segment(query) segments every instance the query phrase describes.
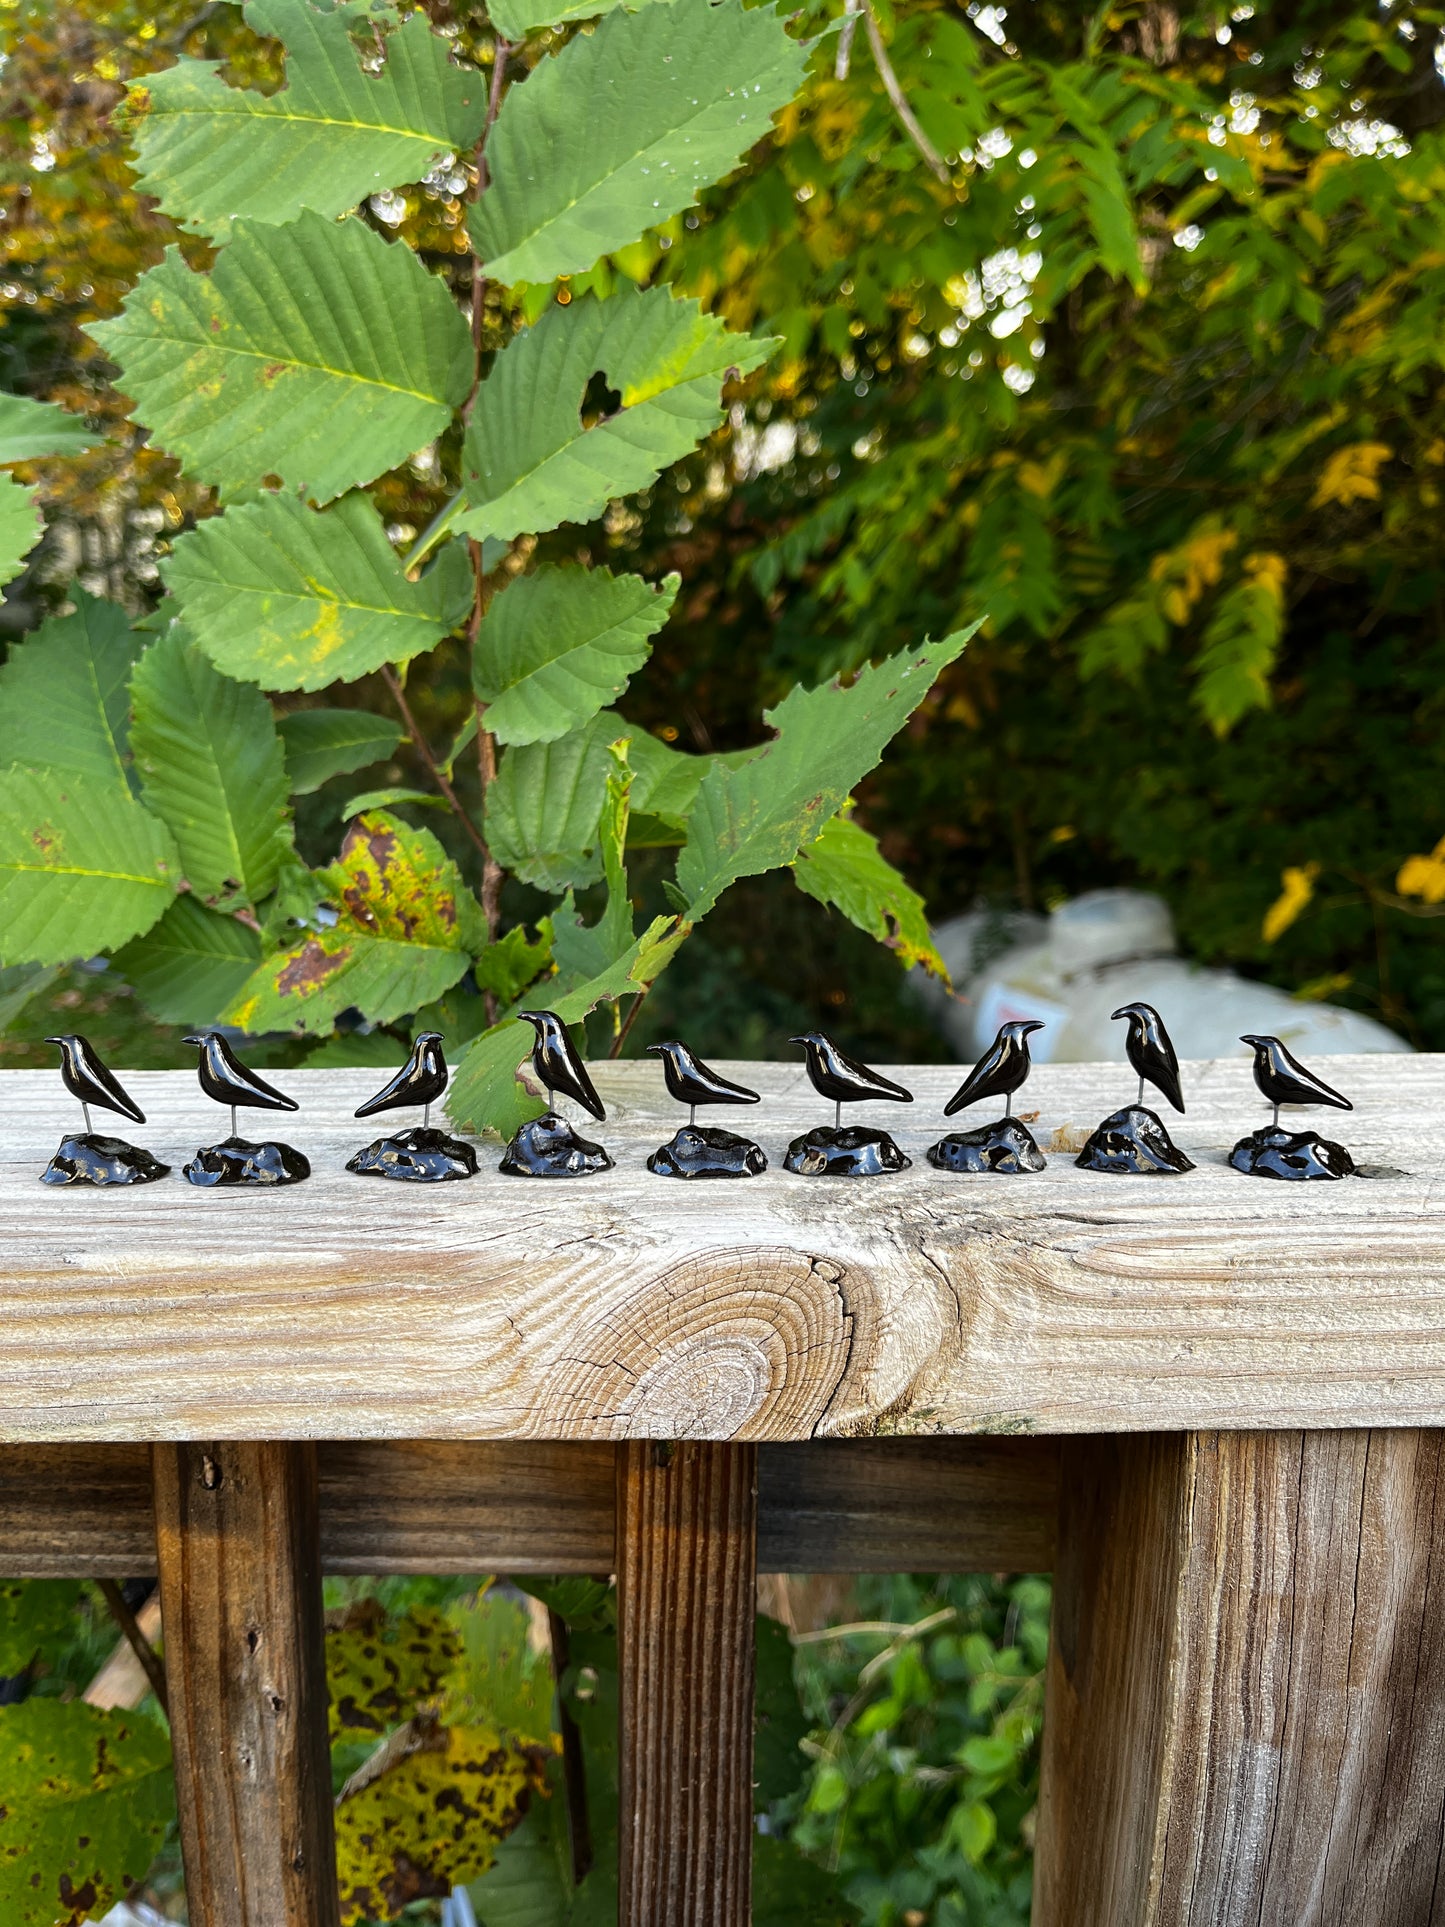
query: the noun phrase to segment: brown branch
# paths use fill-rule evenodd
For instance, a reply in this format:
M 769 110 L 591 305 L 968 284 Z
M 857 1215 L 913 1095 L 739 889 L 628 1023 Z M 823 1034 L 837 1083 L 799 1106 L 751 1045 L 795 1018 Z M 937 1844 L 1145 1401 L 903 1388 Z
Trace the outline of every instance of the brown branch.
M 491 856 L 487 845 L 458 798 L 450 781 L 437 761 L 416 720 L 399 679 L 390 665 L 383 665 L 381 674 L 398 708 L 408 735 L 443 797 L 483 859 L 484 869 Z
M 619 1057 L 643 1004 L 650 992 L 652 984 L 644 985 L 635 998 L 632 1006 L 615 1039 L 609 1053 L 609 1059 L 615 1059 Z
M 570 1643 L 566 1620 L 549 1608 L 548 1619 L 554 1680 L 557 1689 L 569 1842 L 574 1885 L 579 1886 L 593 1865 L 594 1854 L 588 1809 L 584 1759 L 580 1732 L 561 1692 L 562 1682 L 570 1661 Z
M 168 1700 L 164 1666 L 154 1648 L 146 1638 L 129 1608 L 119 1587 L 113 1579 L 101 1578 L 96 1582 L 110 1614 L 138 1660 L 163 1711 L 169 1717 Z
M 928 167 L 941 184 L 951 185 L 951 172 L 932 146 L 917 119 L 903 91 L 887 54 L 876 19 L 868 0 L 861 0 L 861 8 L 875 62 L 881 79 L 899 120 Z

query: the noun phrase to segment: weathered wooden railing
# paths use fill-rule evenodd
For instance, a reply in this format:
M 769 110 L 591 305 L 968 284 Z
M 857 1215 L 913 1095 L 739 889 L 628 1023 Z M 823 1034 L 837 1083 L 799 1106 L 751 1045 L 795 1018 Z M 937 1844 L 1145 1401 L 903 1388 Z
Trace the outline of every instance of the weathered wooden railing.
M 1130 1092 L 1122 1067 L 1043 1067 L 1026 1090 L 1050 1170 L 1019 1181 L 946 1178 L 920 1162 L 954 1078 L 938 1068 L 907 1073 L 916 1106 L 872 1108 L 920 1161 L 899 1178 L 853 1183 L 785 1176 L 691 1187 L 648 1176 L 641 1157 L 676 1125 L 650 1064 L 599 1067 L 617 1172 L 568 1186 L 501 1178 L 424 1190 L 361 1181 L 340 1170 L 369 1073 L 293 1074 L 314 1180 L 279 1195 L 205 1194 L 174 1181 L 128 1193 L 51 1192 L 35 1183 L 66 1104 L 50 1076 L 7 1074 L 0 1153 L 0 1573 L 159 1574 L 188 1891 L 195 1927 L 325 1927 L 336 1920 L 320 1659 L 322 1571 L 615 1571 L 621 1596 L 622 1917 L 629 1927 L 739 1927 L 748 1919 L 753 1573 L 762 1570 L 1042 1569 L 1056 1572 L 1034 1918 L 1041 1927 L 1354 1922 L 1404 1927 L 1445 1918 L 1445 1484 L 1445 1059 L 1333 1060 L 1358 1114 L 1331 1121 L 1375 1177 L 1296 1187 L 1240 1178 L 1222 1160 L 1260 1111 L 1245 1061 L 1186 1067 L 1190 1112 L 1175 1131 L 1200 1168 L 1181 1180 L 1116 1180 L 1078 1172 L 1066 1149 Z M 187 1153 L 216 1121 L 188 1078 L 128 1077 L 152 1119 L 143 1137 L 161 1155 Z M 820 1107 L 790 1066 L 752 1066 L 768 1102 L 748 1119 L 774 1158 Z

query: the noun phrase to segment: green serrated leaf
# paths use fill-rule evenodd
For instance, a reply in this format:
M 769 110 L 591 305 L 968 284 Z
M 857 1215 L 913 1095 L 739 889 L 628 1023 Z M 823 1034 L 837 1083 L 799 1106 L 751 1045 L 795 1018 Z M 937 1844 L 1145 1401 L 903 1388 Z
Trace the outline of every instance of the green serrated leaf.
M 551 742 L 506 750 L 486 797 L 485 832 L 488 845 L 499 863 L 522 880 L 554 893 L 598 881 L 602 871 L 598 845 L 598 826 L 611 764 L 609 745 L 627 725 L 606 711 L 572 733 Z
M 538 926 L 539 934 L 536 940 L 529 939 L 525 925 L 515 926 L 481 952 L 475 959 L 473 975 L 480 990 L 492 992 L 502 1005 L 509 1005 L 551 962 L 552 924 L 550 918 L 542 918 Z
M 394 786 L 361 793 L 350 798 L 342 807 L 340 814 L 344 820 L 372 810 L 404 805 L 445 810 L 449 807 L 444 798 L 434 793 L 411 788 Z
M 495 0 L 488 10 L 488 17 L 503 36 L 512 42 L 517 42 L 536 29 L 604 15 L 625 3 L 631 11 L 654 0 L 554 0 L 551 5 L 548 0 Z
M 123 948 L 114 959 L 115 968 L 135 990 L 150 1014 L 164 1023 L 211 1026 L 244 985 L 262 959 L 259 934 L 236 918 L 212 911 L 188 894 L 177 898 L 155 926 Z
M 412 1716 L 419 1703 L 436 1698 L 463 1651 L 458 1633 L 439 1610 L 419 1605 L 402 1614 L 389 1614 L 381 1602 L 371 1597 L 354 1603 L 336 1626 L 329 1623 L 325 1638 L 330 1743 L 363 1735 L 379 1736 Z
M 553 1740 L 554 1679 L 548 1654 L 535 1651 L 529 1641 L 530 1616 L 517 1600 L 489 1589 L 474 1597 L 453 1603 L 446 1615 L 461 1644 L 461 1660 L 450 1681 L 444 1710 L 448 1723 L 467 1723 L 484 1717 L 504 1734 L 549 1747 Z
M 547 281 L 590 268 L 601 255 L 627 245 L 696 201 L 702 189 L 730 173 L 800 86 L 808 51 L 767 5 L 745 9 L 740 0 L 675 0 L 631 16 L 613 11 L 592 34 L 575 36 L 556 57 L 539 63 L 524 86 L 510 90 L 487 143 L 491 185 L 468 216 L 469 231 L 489 277 L 505 284 Z
M 114 950 L 155 923 L 175 896 L 182 869 L 178 851 L 166 824 L 111 783 L 14 769 L 0 776 L 0 963 L 55 963 Z
M 768 359 L 773 342 L 731 333 L 693 301 L 678 300 L 660 288 L 549 308 L 535 326 L 516 336 L 497 357 L 468 427 L 463 457 L 466 504 L 456 524 L 474 536 L 510 537 L 591 519 L 613 498 L 640 490 L 704 439 L 721 421 L 721 384 L 730 369 L 746 372 Z M 599 370 L 621 397 L 618 412 L 588 427 L 581 412 L 588 385 Z
M 532 1077 L 530 1062 L 532 1035 L 530 1027 L 508 1018 L 484 1033 L 472 1044 L 453 1078 L 446 1101 L 448 1113 L 460 1130 L 492 1130 L 509 1139 L 523 1122 L 542 1114 L 547 1107 Z M 687 933 L 687 927 L 667 916 L 657 918 L 603 974 L 560 996 L 548 995 L 547 1006 L 569 1024 L 578 1023 L 599 1004 L 637 993 L 661 975 Z
M 605 796 L 598 827 L 598 844 L 607 894 L 604 912 L 595 925 L 585 926 L 577 915 L 571 891 L 552 918 L 552 950 L 562 987 L 600 975 L 629 950 L 636 934 L 624 860 L 630 812 L 629 798 L 634 777 L 627 763 L 628 742 L 624 739 L 609 746 L 612 767 L 606 779 Z
M 237 906 L 254 904 L 274 889 L 288 836 L 288 796 L 283 753 L 270 706 L 257 688 L 225 678 L 183 631 L 174 630 L 150 646 L 136 667 L 131 685 L 134 714 L 132 744 L 146 804 L 168 824 L 177 841 L 190 888 L 203 899 Z
M 480 628 L 473 656 L 473 687 L 487 706 L 487 727 L 501 744 L 527 744 L 560 738 L 617 699 L 650 652 L 650 639 L 668 619 L 681 579 L 671 573 L 656 590 L 641 577 L 570 565 L 544 566 L 495 598 Z
M 132 85 L 129 99 L 139 181 L 181 225 L 223 238 L 236 215 L 282 224 L 307 207 L 330 217 L 343 213 L 374 193 L 422 179 L 443 155 L 471 149 L 485 120 L 487 89 L 483 74 L 451 64 L 448 42 L 431 31 L 425 13 L 414 13 L 385 39 L 385 65 L 375 75 L 364 72 L 353 37 L 359 8 L 343 5 L 325 11 L 306 0 L 250 0 L 245 18 L 256 33 L 281 40 L 286 49 L 286 84 L 272 95 L 229 86 L 220 78 L 219 63 L 185 59 Z
M 374 1024 L 392 1023 L 441 996 L 467 972 L 470 950 L 486 944 L 480 911 L 454 864 L 433 836 L 383 812 L 365 814 L 347 828 L 338 862 L 324 878 L 341 912 L 335 925 L 308 932 L 262 964 L 230 1005 L 223 1019 L 248 1031 L 295 1030 L 313 1034 L 329 1032 L 341 1012 L 355 1006 Z
M 0 1915 L 10 1927 L 75 1927 L 89 1918 L 99 1919 L 115 1900 L 146 1875 L 175 1809 L 170 1745 L 165 1729 L 143 1716 L 44 1697 L 0 1710 Z
M 632 800 L 635 826 L 637 814 L 644 814 L 676 828 L 685 825 L 702 782 L 714 767 L 739 769 L 761 753 L 761 747 L 701 756 L 678 751 L 645 731 L 637 731 L 629 744 L 629 759 L 636 772 Z
M 72 1637 L 81 1583 L 77 1580 L 42 1580 L 6 1578 L 0 1581 L 0 1677 L 12 1677 L 26 1671 L 43 1648 Z
M 815 838 L 928 692 L 939 673 L 961 653 L 978 624 L 862 670 L 849 688 L 834 682 L 809 691 L 797 686 L 765 719 L 776 732 L 775 740 L 739 768 L 714 767 L 700 786 L 689 820 L 688 842 L 678 858 L 677 883 L 688 899 L 693 922 L 705 915 L 733 880 L 790 864 L 802 846 Z
M 39 540 L 44 527 L 35 491 L 23 485 L 7 474 L 0 474 L 0 587 L 20 574 L 26 558 Z
M 905 967 L 920 966 L 946 983 L 949 974 L 932 940 L 923 899 L 882 855 L 876 839 L 845 814 L 831 819 L 814 842 L 804 847 L 792 866 L 797 885 L 816 900 L 835 908 L 866 933 L 895 951 Z
M 413 1722 L 412 1750 L 398 1750 L 396 1760 L 360 1791 L 342 1794 L 336 1812 L 337 1867 L 343 1927 L 396 1914 L 419 1893 L 442 1894 L 485 1871 L 494 1857 L 497 1842 L 513 1830 L 525 1814 L 531 1795 L 544 1789 L 545 1754 L 541 1748 L 505 1742 L 494 1727 L 443 1727 Z
M 360 709 L 317 709 L 298 711 L 280 717 L 277 724 L 285 756 L 287 779 L 293 795 L 311 794 L 333 777 L 367 767 L 392 755 L 404 732 L 398 723 Z
M 127 758 L 129 679 L 143 638 L 132 633 L 126 612 L 117 604 L 96 598 L 76 587 L 74 613 L 49 619 L 28 639 L 12 646 L 8 660 L 0 672 L 0 766 L 17 765 L 110 785 L 128 795 Z
M 352 681 L 388 663 L 400 664 L 435 646 L 467 610 L 473 589 L 465 548 L 458 543 L 445 546 L 430 570 L 417 582 L 409 582 L 376 511 L 364 495 L 350 494 L 326 511 L 315 511 L 291 496 L 265 496 L 202 523 L 178 539 L 164 570 L 167 584 L 204 649 L 223 672 L 276 691 L 320 689 L 336 681 Z
M 74 455 L 96 444 L 101 438 L 87 429 L 83 421 L 54 404 L 0 392 L 0 464 L 33 460 L 56 455 Z
M 157 442 L 181 458 L 194 477 L 228 489 L 258 482 L 271 473 L 306 488 L 315 501 L 328 501 L 390 468 L 439 433 L 470 386 L 473 357 L 469 331 L 445 286 L 403 244 L 389 244 L 355 218 L 338 224 L 309 209 L 283 228 L 240 219 L 210 274 L 193 274 L 174 248 L 139 281 L 117 318 L 91 324 L 88 331 L 120 368 L 118 383 Z

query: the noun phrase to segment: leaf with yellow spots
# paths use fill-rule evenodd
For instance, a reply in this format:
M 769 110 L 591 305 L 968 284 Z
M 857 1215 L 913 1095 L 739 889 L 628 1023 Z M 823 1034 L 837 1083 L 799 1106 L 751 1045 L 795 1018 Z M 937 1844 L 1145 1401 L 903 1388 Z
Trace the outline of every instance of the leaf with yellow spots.
M 468 608 L 472 580 L 464 546 L 449 543 L 420 581 L 410 582 L 376 511 L 364 495 L 352 492 L 327 510 L 315 511 L 291 495 L 267 495 L 201 523 L 178 539 L 163 574 L 199 644 L 223 673 L 273 691 L 314 690 L 359 678 L 389 663 L 402 664 L 437 645 Z
M 1399 871 L 1396 881 L 1397 892 L 1402 896 L 1418 898 L 1430 906 L 1445 902 L 1445 838 L 1442 838 L 1429 855 L 1416 854 L 1406 859 Z
M 170 1743 L 164 1727 L 143 1716 L 44 1697 L 0 1709 L 0 1918 L 7 1927 L 72 1927 L 105 1914 L 112 1902 L 145 1876 L 163 1840 L 175 1806 Z
M 507 1742 L 490 1726 L 448 1727 L 421 1716 L 397 1732 L 341 1791 L 336 1810 L 337 1867 L 343 1927 L 362 1921 L 392 1918 L 415 1900 L 445 1896 L 455 1887 L 477 1877 L 491 1865 L 498 1845 L 522 1820 L 534 1794 L 544 1793 L 548 1748 Z
M 1287 867 L 1282 873 L 1280 894 L 1266 913 L 1262 926 L 1262 936 L 1265 943 L 1273 944 L 1297 919 L 1313 898 L 1320 867 L 1316 861 L 1302 866 Z
M 385 811 L 366 812 L 348 826 L 338 862 L 319 879 L 339 911 L 333 925 L 318 921 L 299 941 L 263 961 L 231 1004 L 223 1019 L 253 1033 L 277 1030 L 327 1033 L 342 1010 L 355 1007 L 372 1023 L 391 1023 L 444 995 L 466 972 L 473 952 L 485 948 L 486 932 L 480 909 L 453 862 L 429 831 L 414 829 Z
M 1320 507 L 1333 502 L 1346 505 L 1358 500 L 1377 500 L 1382 492 L 1377 472 L 1391 458 L 1393 451 L 1388 445 L 1375 442 L 1361 442 L 1336 450 L 1326 461 L 1312 499 L 1312 507 Z
M 458 1633 L 439 1610 L 419 1605 L 400 1615 L 389 1614 L 381 1602 L 371 1597 L 354 1603 L 334 1624 L 328 1619 L 325 1641 L 329 1712 L 329 1735 L 332 1743 L 368 1734 L 379 1736 L 412 1714 L 418 1704 L 437 1697 L 463 1651 Z

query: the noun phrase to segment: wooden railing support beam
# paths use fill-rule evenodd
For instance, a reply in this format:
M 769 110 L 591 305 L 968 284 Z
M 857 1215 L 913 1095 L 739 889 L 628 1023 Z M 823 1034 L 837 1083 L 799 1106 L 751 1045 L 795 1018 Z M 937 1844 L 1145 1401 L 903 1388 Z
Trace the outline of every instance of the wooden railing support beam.
M 756 1582 L 757 1450 L 753 1445 L 632 1442 L 618 1447 L 617 1564 L 620 1652 L 620 1927 L 748 1927 L 751 1919 L 752 1775 Z
M 156 1542 L 180 1825 L 188 1904 L 193 1927 L 339 1927 L 328 1746 L 315 1449 L 310 1443 L 159 1444 L 153 1448 Z
M 1445 1433 L 1380 1429 L 1330 1432 L 1189 1433 L 1075 1440 L 1064 1454 L 1033 1919 L 1041 1927 L 1254 1927 L 1260 1922 L 1418 1927 L 1445 1921 L 1445 1781 Z

